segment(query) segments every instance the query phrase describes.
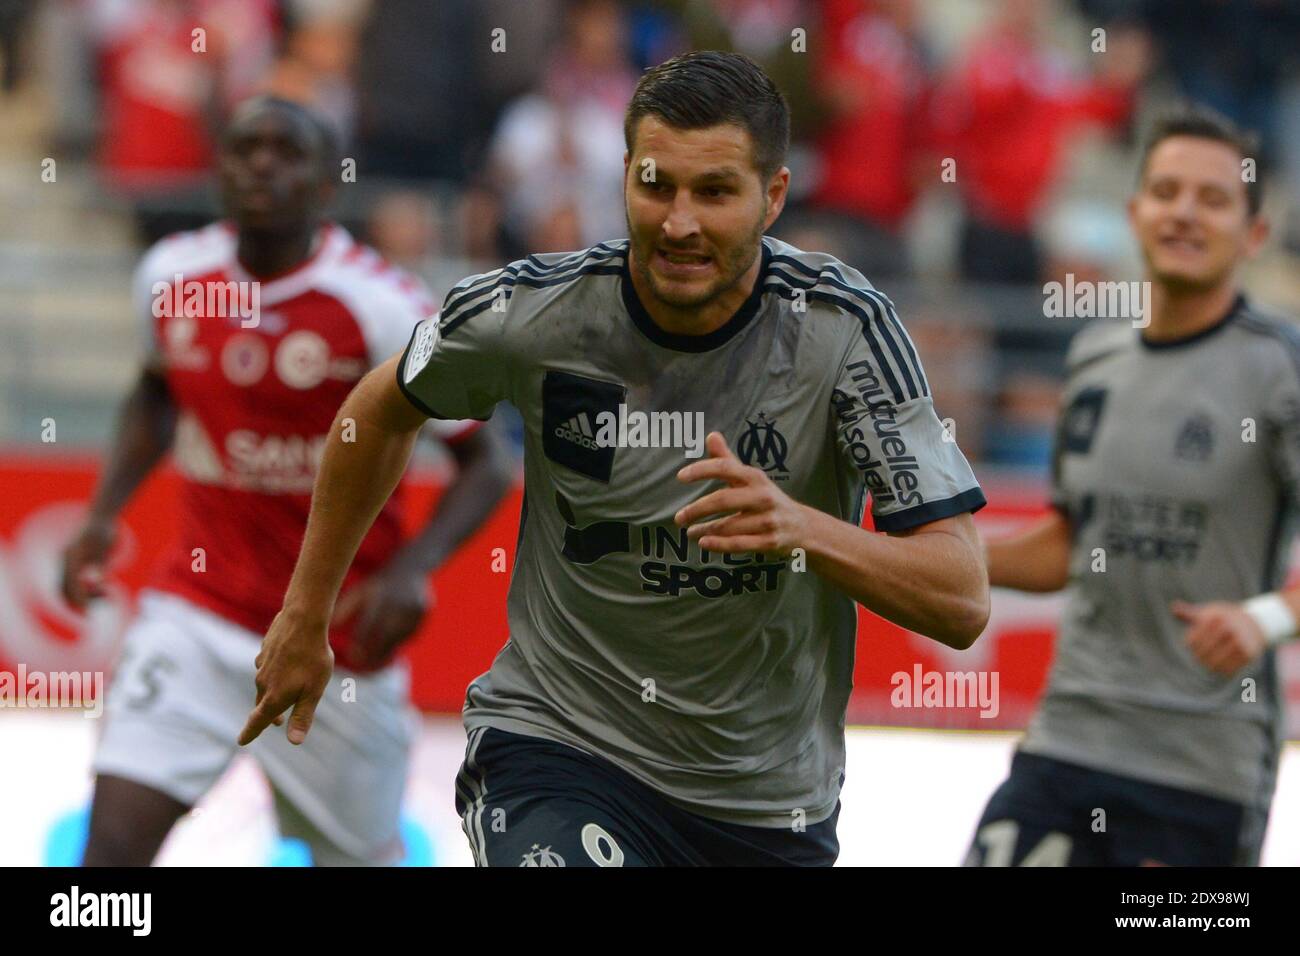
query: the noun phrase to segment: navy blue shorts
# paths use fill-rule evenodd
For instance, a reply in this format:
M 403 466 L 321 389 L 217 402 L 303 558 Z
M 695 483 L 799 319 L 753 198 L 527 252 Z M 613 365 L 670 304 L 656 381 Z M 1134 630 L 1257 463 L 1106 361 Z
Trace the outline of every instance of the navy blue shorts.
M 1033 865 L 1056 866 L 1212 866 L 1257 865 L 1266 813 L 1251 810 L 1239 803 L 1118 775 L 1039 755 L 1016 752 L 1009 777 L 990 798 L 965 861 L 966 866 Z
M 718 822 L 685 811 L 608 761 L 556 742 L 481 727 L 470 732 L 465 759 L 456 780 L 456 807 L 478 866 L 830 866 L 840 852 L 836 832 L 839 804 L 828 819 L 816 824 L 769 829 Z

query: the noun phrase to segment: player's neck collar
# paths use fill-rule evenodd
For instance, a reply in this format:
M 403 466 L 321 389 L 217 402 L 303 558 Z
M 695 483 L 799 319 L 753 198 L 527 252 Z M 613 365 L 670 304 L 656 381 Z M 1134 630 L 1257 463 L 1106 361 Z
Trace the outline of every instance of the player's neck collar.
M 267 284 L 280 281 L 304 272 L 318 263 L 322 258 L 322 254 L 343 230 L 331 221 L 325 220 L 314 230 L 305 257 L 277 273 L 262 275 L 253 275 L 235 253 L 233 268 L 239 272 L 241 277 Z M 231 236 L 237 251 L 239 246 L 239 231 L 230 225 Z
M 663 347 L 679 351 L 699 353 L 716 349 L 729 341 L 746 328 L 758 313 L 772 253 L 765 241 L 760 241 L 762 263 L 750 295 L 731 318 L 718 328 L 707 334 L 695 336 L 669 332 L 661 328 L 646 311 L 634 288 L 630 273 L 630 242 L 623 258 L 621 276 L 621 291 L 623 302 L 634 324 L 651 341 Z
M 1138 336 L 1139 341 L 1144 348 L 1155 351 L 1182 347 L 1202 340 L 1226 328 L 1234 318 L 1247 308 L 1248 303 L 1244 294 L 1239 293 L 1224 316 L 1209 326 L 1188 335 L 1179 338 L 1155 341 L 1148 340 L 1139 329 Z

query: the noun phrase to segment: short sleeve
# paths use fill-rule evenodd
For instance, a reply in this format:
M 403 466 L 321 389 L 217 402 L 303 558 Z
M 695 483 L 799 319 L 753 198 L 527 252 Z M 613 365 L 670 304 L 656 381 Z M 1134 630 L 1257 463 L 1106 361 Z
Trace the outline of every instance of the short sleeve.
M 1290 353 L 1288 367 L 1278 376 L 1268 396 L 1266 408 L 1267 420 L 1266 439 L 1269 443 L 1269 454 L 1272 466 L 1291 508 L 1300 507 L 1300 345 L 1289 335 L 1284 343 L 1284 349 Z
M 131 311 L 140 353 L 146 366 L 162 370 L 169 353 L 186 354 L 198 333 L 198 321 L 180 308 L 182 282 L 214 274 L 225 266 L 233 255 L 234 235 L 223 223 L 217 223 L 197 231 L 173 234 L 158 241 L 143 255 L 131 279 Z
M 163 353 L 159 336 L 159 318 L 155 313 L 155 307 L 160 295 L 170 295 L 171 277 L 162 275 L 160 243 L 145 254 L 137 266 L 133 275 L 131 289 L 131 307 L 139 353 L 146 365 L 160 368 L 163 362 Z M 167 286 L 166 291 L 162 290 L 161 285 Z
M 448 294 L 440 313 L 417 324 L 398 365 L 398 384 L 405 396 L 425 414 L 442 419 L 488 419 L 499 402 L 511 398 L 511 368 L 505 344 L 505 327 L 511 311 L 512 277 L 500 270 L 463 281 Z
M 387 267 L 383 274 L 383 279 L 364 286 L 364 301 L 357 303 L 356 315 L 361 324 L 372 366 L 377 366 L 403 350 L 410 340 L 416 324 L 437 314 L 437 306 L 426 286 L 418 279 L 399 269 Z
M 954 439 L 955 429 L 944 428 L 936 413 L 925 376 L 913 345 L 887 300 L 877 294 L 876 308 L 855 327 L 840 364 L 834 394 L 838 449 L 845 466 L 861 474 L 871 495 L 871 509 L 876 530 L 896 532 L 963 513 L 975 512 L 987 502 L 969 465 Z
M 1065 455 L 1073 453 L 1088 453 L 1106 410 L 1108 390 L 1096 377 L 1080 378 L 1080 370 L 1091 365 L 1098 359 L 1131 342 L 1131 330 L 1103 320 L 1085 327 L 1072 337 L 1065 359 L 1065 381 L 1053 434 L 1049 478 L 1049 505 L 1065 517 L 1070 519 L 1071 497 L 1065 482 Z

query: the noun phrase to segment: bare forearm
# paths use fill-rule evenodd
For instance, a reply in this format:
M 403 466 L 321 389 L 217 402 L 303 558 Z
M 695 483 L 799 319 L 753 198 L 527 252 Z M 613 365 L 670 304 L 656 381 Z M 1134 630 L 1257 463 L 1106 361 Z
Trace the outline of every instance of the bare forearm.
M 107 464 L 94 493 L 89 518 L 91 522 L 111 523 L 135 491 L 170 448 L 175 432 L 176 410 L 165 381 L 159 373 L 146 370 L 141 375 L 121 406 Z
M 809 508 L 806 517 L 806 537 L 809 567 L 871 611 L 895 623 L 957 649 L 969 647 L 984 629 L 989 611 L 987 579 L 968 515 L 955 525 L 959 533 L 937 532 L 893 537 L 874 533 Z
M 328 620 L 347 571 L 363 539 L 396 486 L 408 462 L 422 419 L 408 407 L 406 416 L 392 414 L 392 367 L 388 362 L 367 376 L 345 401 L 331 427 L 314 486 L 311 508 L 302 546 L 284 602 L 285 611 L 318 620 Z
M 987 555 L 990 583 L 994 586 L 1033 592 L 1050 592 L 1060 590 L 1068 583 L 1071 535 L 1068 521 L 1059 511 L 1054 511 L 1023 532 L 1005 539 L 989 541 L 987 545 Z

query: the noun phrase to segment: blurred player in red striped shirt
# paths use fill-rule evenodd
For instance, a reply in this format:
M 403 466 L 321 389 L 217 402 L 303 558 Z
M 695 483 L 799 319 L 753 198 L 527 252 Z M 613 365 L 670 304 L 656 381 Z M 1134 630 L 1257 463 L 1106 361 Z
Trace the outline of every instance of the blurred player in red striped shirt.
M 171 559 L 144 594 L 107 699 L 105 730 L 98 747 L 87 865 L 144 865 L 152 861 L 171 827 L 219 779 L 233 756 L 243 716 L 252 705 L 255 656 L 262 635 L 279 608 L 305 529 L 315 471 L 336 413 L 357 379 L 405 346 L 414 325 L 437 311 L 424 287 L 324 217 L 337 165 L 331 134 L 319 120 L 293 102 L 261 97 L 238 110 L 225 134 L 218 168 L 228 220 L 167 238 L 147 252 L 135 277 L 134 304 L 148 343 L 140 377 L 129 397 L 86 525 L 65 554 L 63 592 L 76 608 L 98 596 L 119 510 L 168 449 L 182 478 L 180 518 Z M 351 567 L 331 629 L 331 646 L 340 668 L 320 703 L 326 732 L 301 751 L 280 735 L 267 735 L 253 751 L 270 779 L 282 833 L 305 840 L 317 864 L 385 864 L 400 859 L 399 817 L 411 734 L 405 670 L 392 659 L 427 611 L 427 575 L 488 517 L 510 482 L 510 465 L 491 435 L 473 422 L 444 422 L 437 433 L 457 459 L 458 475 L 422 532 L 404 542 L 398 508 L 385 504 Z

